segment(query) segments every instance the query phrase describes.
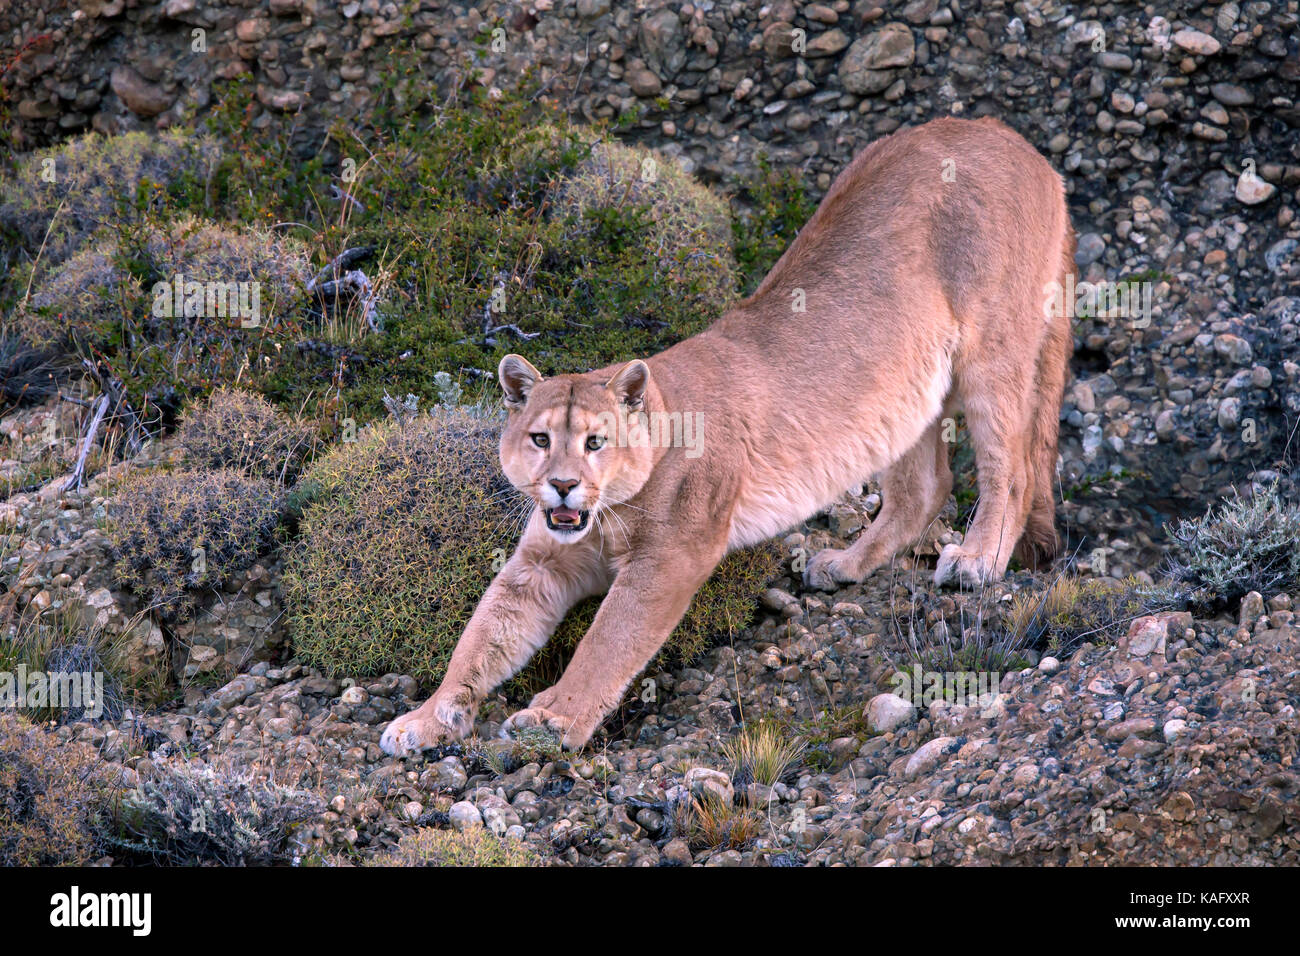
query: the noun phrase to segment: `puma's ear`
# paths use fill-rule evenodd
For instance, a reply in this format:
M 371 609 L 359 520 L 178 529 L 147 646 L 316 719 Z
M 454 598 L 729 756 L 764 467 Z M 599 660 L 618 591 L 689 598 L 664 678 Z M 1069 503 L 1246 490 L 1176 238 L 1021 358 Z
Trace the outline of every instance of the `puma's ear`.
M 509 410 L 518 410 L 524 406 L 531 390 L 542 377 L 535 367 L 522 357 L 516 354 L 508 354 L 501 361 L 498 368 L 498 378 L 504 393 L 504 403 Z
M 645 392 L 650 380 L 650 370 L 644 361 L 634 360 L 621 367 L 607 383 L 605 387 L 613 392 L 620 403 L 631 409 L 641 408 Z

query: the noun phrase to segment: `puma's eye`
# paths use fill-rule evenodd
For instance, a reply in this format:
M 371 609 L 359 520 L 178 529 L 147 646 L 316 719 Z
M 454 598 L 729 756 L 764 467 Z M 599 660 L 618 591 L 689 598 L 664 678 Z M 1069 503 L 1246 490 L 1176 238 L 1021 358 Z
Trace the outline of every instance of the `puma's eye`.
M 593 435 L 586 440 L 586 447 L 588 451 L 594 451 L 598 450 L 604 446 L 606 440 L 603 436 Z
M 545 433 L 532 433 L 530 436 L 535 445 L 540 448 L 545 448 L 549 447 L 549 436 Z

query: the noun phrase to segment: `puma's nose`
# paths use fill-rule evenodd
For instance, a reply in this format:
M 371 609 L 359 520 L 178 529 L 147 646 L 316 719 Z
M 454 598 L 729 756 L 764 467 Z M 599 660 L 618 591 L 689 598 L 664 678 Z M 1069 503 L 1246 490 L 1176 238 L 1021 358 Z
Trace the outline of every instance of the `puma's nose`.
M 556 490 L 562 502 L 568 494 L 581 482 L 576 479 L 560 480 L 562 479 L 550 479 L 549 484 Z

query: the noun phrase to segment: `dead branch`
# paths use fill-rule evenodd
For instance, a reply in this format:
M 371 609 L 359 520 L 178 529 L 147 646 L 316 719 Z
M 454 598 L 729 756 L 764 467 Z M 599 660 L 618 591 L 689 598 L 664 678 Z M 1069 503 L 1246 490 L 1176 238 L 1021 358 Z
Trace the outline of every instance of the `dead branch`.
M 62 487 L 61 491 L 66 493 L 80 488 L 84 477 L 85 467 L 89 452 L 94 443 L 96 435 L 101 425 L 110 403 L 110 398 L 106 393 L 98 401 L 95 406 L 95 411 L 89 422 L 81 441 L 76 462 L 72 471 Z

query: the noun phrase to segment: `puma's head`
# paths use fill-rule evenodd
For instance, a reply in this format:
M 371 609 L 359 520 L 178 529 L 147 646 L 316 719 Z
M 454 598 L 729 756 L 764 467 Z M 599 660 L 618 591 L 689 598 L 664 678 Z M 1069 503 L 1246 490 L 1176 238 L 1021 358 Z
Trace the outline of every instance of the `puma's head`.
M 527 360 L 512 354 L 503 358 L 497 370 L 508 414 L 500 449 L 503 471 L 512 484 L 539 504 L 553 537 L 573 543 L 586 535 L 603 509 L 635 496 L 648 479 L 655 460 L 647 442 L 637 440 L 638 416 L 650 385 L 650 371 L 643 361 L 631 361 L 607 377 L 594 374 L 557 376 L 545 380 Z

